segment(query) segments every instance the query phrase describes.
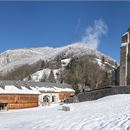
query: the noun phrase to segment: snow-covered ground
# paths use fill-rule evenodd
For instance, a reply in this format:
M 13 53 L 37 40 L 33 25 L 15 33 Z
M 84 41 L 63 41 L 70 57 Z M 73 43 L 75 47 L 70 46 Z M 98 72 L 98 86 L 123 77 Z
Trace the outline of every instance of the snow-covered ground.
M 57 78 L 57 74 L 59 74 L 62 68 L 57 69 L 53 69 L 45 68 L 47 69 L 43 69 L 34 73 L 29 76 L 31 76 L 31 80 L 36 82 L 40 82 L 41 80 L 42 79 L 46 77 L 47 79 L 49 77 L 51 70 L 53 73 L 56 80 Z M 23 79 L 25 80 L 24 81 L 28 80 L 28 77 L 27 77 Z
M 73 108 L 71 111 L 63 111 L 61 110 L 61 106 L 57 104 L 45 107 L 34 108 L 30 109 L 18 110 L 12 110 L 5 112 L 0 112 L 0 130 L 130 130 L 130 94 L 126 95 L 118 95 L 105 97 L 101 99 L 93 101 L 84 102 L 75 104 L 69 104 L 70 107 Z

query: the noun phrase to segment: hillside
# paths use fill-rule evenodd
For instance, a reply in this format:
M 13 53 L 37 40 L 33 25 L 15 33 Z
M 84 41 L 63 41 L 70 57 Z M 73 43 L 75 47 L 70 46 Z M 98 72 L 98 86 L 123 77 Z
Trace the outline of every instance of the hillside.
M 96 66 L 100 66 L 100 68 L 105 70 L 107 69 L 109 73 L 111 73 L 110 71 L 118 66 L 115 60 L 109 57 L 98 51 L 89 48 L 84 44 L 80 44 L 76 43 L 78 44 L 74 44 L 63 47 L 55 48 L 47 47 L 23 49 L 9 50 L 0 54 L 0 79 L 8 79 L 13 80 L 11 79 L 18 80 L 31 80 L 38 81 L 45 80 L 45 76 L 49 78 L 49 74 L 53 75 L 50 78 L 54 77 L 53 83 L 54 82 L 61 82 L 61 71 L 62 73 L 62 78 L 64 77 L 63 73 L 67 71 L 73 66 L 72 61 L 73 63 L 75 58 L 76 62 L 81 62 L 80 60 L 84 59 L 83 64 L 89 61 L 89 64 L 91 61 L 91 64 L 96 64 Z M 83 58 L 87 56 L 87 59 Z

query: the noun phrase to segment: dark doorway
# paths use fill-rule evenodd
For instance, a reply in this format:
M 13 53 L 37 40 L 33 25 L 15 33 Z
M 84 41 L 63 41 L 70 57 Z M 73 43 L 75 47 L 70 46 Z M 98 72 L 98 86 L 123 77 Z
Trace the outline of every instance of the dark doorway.
M 0 112 L 2 110 L 6 110 L 7 108 L 7 103 L 0 103 Z
M 52 102 L 55 102 L 56 98 L 56 96 L 52 96 Z
M 43 102 L 49 102 L 49 96 L 47 95 L 46 94 L 43 98 Z
M 50 97 L 47 95 L 46 94 L 43 98 L 43 106 L 51 104 L 50 103 Z

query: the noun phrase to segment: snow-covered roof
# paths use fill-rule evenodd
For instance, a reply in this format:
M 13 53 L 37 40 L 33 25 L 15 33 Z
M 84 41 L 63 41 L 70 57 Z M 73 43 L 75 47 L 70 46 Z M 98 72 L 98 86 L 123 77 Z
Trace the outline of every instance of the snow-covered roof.
M 38 90 L 31 87 L 30 88 L 23 86 L 17 87 L 13 85 L 7 85 L 3 87 L 0 87 L 0 94 L 40 94 L 40 92 Z
M 40 88 L 36 88 L 41 92 L 55 92 L 55 89 L 54 88 L 44 87 L 38 87 Z
M 75 92 L 72 87 L 71 85 L 67 84 L 63 83 L 65 84 L 56 83 L 42 82 L 31 82 L 23 81 L 7 80 L 2 80 L 4 81 L 0 81 L 0 93 L 18 93 L 25 94 L 23 93 L 32 94 L 39 94 L 39 90 L 41 92 Z
M 53 86 L 55 87 L 49 88 L 47 88 L 43 87 L 37 89 L 41 92 L 75 92 L 73 89 L 69 88 L 60 88 Z
M 36 88 L 41 92 L 74 92 L 76 91 L 69 86 L 68 88 L 67 86 L 65 87 L 66 86 L 58 87 L 59 86 L 55 84 L 54 86 L 54 84 L 51 86 L 47 86 L 43 85 L 45 86 L 43 87 Z

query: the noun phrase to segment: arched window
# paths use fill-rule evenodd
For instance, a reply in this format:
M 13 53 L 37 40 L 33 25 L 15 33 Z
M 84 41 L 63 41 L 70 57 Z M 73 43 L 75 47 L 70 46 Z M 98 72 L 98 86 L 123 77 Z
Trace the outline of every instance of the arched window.
M 43 97 L 43 102 L 50 102 L 50 96 L 46 95 Z

